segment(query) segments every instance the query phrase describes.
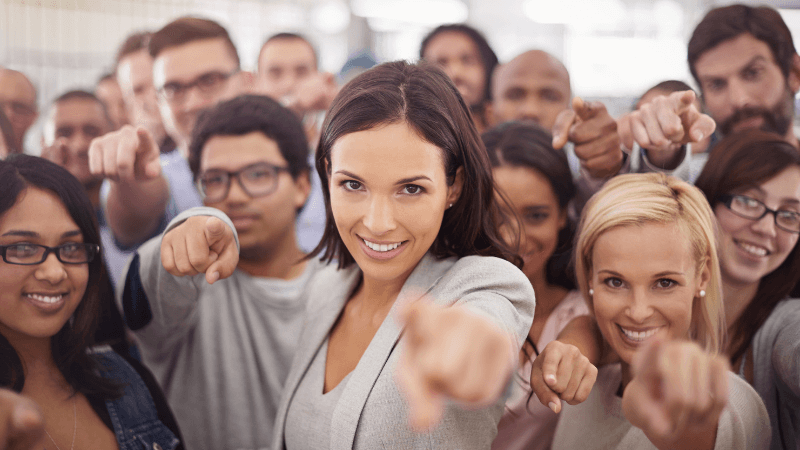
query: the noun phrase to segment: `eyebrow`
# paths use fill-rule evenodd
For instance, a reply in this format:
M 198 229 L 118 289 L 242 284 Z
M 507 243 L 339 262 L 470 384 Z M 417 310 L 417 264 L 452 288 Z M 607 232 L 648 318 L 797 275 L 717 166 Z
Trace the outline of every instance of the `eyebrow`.
M 432 182 L 430 178 L 424 175 L 418 175 L 416 176 L 408 177 L 397 181 L 396 185 L 406 184 L 421 180 L 426 180 Z M 354 179 L 360 182 L 365 182 L 362 178 L 348 171 L 344 170 L 338 170 L 333 174 L 340 174 Z
M 785 204 L 787 203 L 792 204 L 800 204 L 800 200 L 790 197 L 787 197 L 779 199 L 779 202 Z M 763 196 L 766 196 L 767 193 L 759 186 L 754 186 L 749 189 L 756 191 Z M 758 200 L 763 202 L 764 201 L 760 199 L 756 199 Z M 741 194 L 744 195 L 748 195 L 746 194 Z
M 37 238 L 41 236 L 39 233 L 31 231 L 23 230 L 12 230 L 3 234 L 2 236 L 11 236 L 26 237 Z M 74 230 L 63 233 L 61 236 L 63 238 L 79 236 L 83 233 L 79 230 Z
M 681 276 L 685 276 L 684 272 L 672 271 L 663 271 L 653 275 L 653 278 L 659 278 L 667 276 L 674 276 L 676 275 Z M 614 276 L 621 278 L 625 278 L 624 276 L 618 273 L 611 270 L 606 269 L 598 270 L 598 273 L 607 273 Z

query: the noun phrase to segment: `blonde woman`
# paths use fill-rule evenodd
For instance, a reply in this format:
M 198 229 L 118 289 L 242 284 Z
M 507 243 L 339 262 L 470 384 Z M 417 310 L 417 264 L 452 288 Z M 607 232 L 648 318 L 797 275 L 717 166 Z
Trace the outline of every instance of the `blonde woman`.
M 617 176 L 589 201 L 584 211 L 576 247 L 576 275 L 580 291 L 587 300 L 605 345 L 620 361 L 600 368 L 596 382 L 587 399 L 577 406 L 565 406 L 554 439 L 553 449 L 633 448 L 750 449 L 767 448 L 771 431 L 766 411 L 755 390 L 730 372 L 726 359 L 718 354 L 724 338 L 724 317 L 713 213 L 701 192 L 686 183 L 659 173 Z M 580 385 L 584 381 L 571 375 L 589 362 L 584 358 L 567 358 L 563 343 L 546 347 L 532 377 L 543 377 L 542 365 L 557 362 L 556 378 Z

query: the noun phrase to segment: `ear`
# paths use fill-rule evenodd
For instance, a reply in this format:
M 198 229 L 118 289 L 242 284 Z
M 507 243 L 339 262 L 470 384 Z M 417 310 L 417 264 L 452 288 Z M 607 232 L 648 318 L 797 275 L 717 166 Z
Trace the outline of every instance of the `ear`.
M 484 117 L 486 124 L 487 129 L 494 127 L 498 122 L 494 115 L 494 105 L 492 101 L 486 101 L 484 109 Z
M 566 227 L 567 223 L 567 207 L 563 208 L 561 208 L 561 210 L 559 214 L 558 223 L 558 227 L 559 231 Z
M 698 290 L 707 290 L 708 286 L 710 282 L 711 274 L 711 269 L 710 258 L 706 258 L 702 263 L 702 265 L 697 274 L 697 282 Z
M 796 52 L 792 57 L 789 73 L 787 82 L 792 92 L 796 95 L 800 89 L 800 56 Z
M 306 202 L 310 194 L 311 188 L 311 176 L 309 171 L 305 170 L 297 176 L 297 177 L 294 181 L 296 191 L 294 199 L 296 209 L 302 207 Z
M 454 183 L 448 187 L 447 205 L 456 203 L 460 196 L 463 186 L 464 177 L 463 172 L 463 166 L 458 168 L 455 177 Z
M 240 79 L 240 90 L 239 94 L 244 94 L 253 93 L 255 86 L 255 73 L 248 71 L 241 71 L 236 74 Z

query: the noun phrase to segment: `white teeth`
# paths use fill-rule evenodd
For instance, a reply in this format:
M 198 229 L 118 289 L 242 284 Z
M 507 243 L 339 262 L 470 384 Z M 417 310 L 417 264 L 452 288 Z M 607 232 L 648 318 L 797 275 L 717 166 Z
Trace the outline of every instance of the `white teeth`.
M 643 341 L 654 335 L 660 328 L 660 327 L 650 329 L 646 331 L 642 332 L 638 332 L 626 329 L 620 326 L 620 329 L 624 332 L 625 336 L 632 340 L 637 341 Z
M 743 250 L 747 252 L 756 256 L 766 256 L 768 252 L 765 248 L 746 243 L 738 241 L 736 241 L 737 246 Z
M 396 249 L 401 243 L 387 244 L 381 244 L 373 243 L 369 241 L 362 239 L 369 248 L 375 251 L 381 252 L 385 252 Z
M 48 303 L 53 304 L 59 301 L 63 298 L 63 295 L 53 296 L 44 296 L 36 294 L 26 294 L 27 297 L 31 298 L 44 303 Z

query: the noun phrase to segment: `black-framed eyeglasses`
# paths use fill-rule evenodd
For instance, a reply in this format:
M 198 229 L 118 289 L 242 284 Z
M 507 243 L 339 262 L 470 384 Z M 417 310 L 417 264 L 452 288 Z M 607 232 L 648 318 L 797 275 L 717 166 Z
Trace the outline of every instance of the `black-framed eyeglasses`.
M 720 201 L 732 212 L 737 215 L 744 218 L 754 220 L 759 220 L 768 214 L 772 214 L 777 227 L 785 231 L 793 233 L 800 233 L 800 213 L 790 210 L 779 209 L 775 210 L 769 208 L 762 202 L 756 199 L 743 195 L 736 195 L 728 194 L 720 197 Z
M 289 172 L 289 168 L 263 162 L 249 165 L 235 172 L 229 172 L 217 169 L 211 169 L 201 174 L 197 182 L 198 188 L 206 201 L 213 202 L 218 202 L 227 198 L 230 188 L 232 178 L 236 178 L 239 185 L 250 197 L 259 197 L 268 195 L 275 191 L 278 185 L 280 172 Z
M 100 246 L 96 244 L 84 243 L 67 243 L 55 247 L 51 247 L 29 243 L 18 243 L 9 245 L 0 246 L 0 251 L 3 261 L 9 264 L 24 265 L 35 265 L 43 263 L 47 258 L 50 253 L 54 253 L 59 261 L 65 264 L 82 264 L 91 262 L 100 251 Z
M 183 83 L 176 81 L 170 82 L 159 88 L 157 92 L 168 101 L 174 103 L 180 103 L 184 101 L 192 88 L 197 87 L 200 92 L 206 95 L 214 94 L 220 91 L 228 79 L 240 71 L 238 68 L 230 72 L 212 71 L 202 74 L 189 83 Z

